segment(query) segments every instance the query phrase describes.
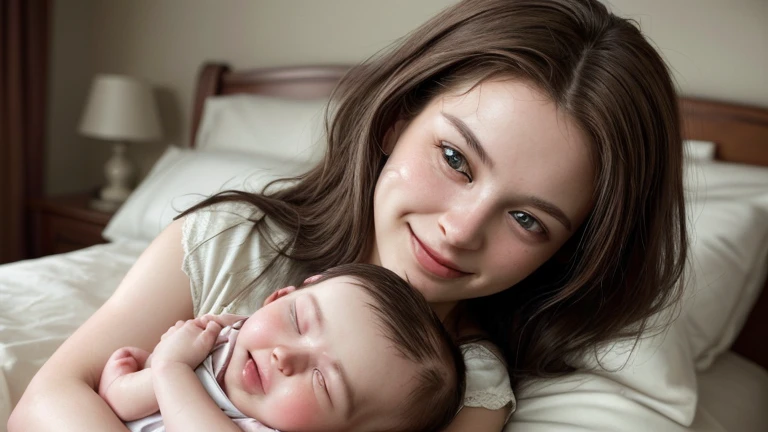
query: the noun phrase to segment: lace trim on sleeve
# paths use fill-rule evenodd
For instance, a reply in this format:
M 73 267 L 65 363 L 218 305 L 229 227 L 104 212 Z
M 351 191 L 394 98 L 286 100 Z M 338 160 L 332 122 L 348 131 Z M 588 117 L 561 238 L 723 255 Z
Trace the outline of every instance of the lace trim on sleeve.
M 479 343 L 471 343 L 461 346 L 467 368 L 467 389 L 464 399 L 463 406 L 483 408 L 491 410 L 496 410 L 508 407 L 507 422 L 516 408 L 516 399 L 509 383 L 509 379 L 504 362 L 490 349 Z
M 478 391 L 470 394 L 466 394 L 463 405 L 469 407 L 473 407 L 484 408 L 490 410 L 497 410 L 509 405 L 509 409 L 508 418 L 516 408 L 516 402 L 514 398 L 514 394 L 511 391 L 506 394 L 498 394 L 490 392 Z

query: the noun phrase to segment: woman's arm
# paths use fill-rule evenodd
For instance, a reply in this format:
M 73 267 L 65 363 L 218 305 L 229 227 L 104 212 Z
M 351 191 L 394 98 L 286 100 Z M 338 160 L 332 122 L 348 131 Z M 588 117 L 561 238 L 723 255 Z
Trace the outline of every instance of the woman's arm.
M 464 407 L 459 412 L 448 427 L 443 432 L 500 432 L 504 426 L 507 414 L 507 410 L 504 408 L 497 410 L 489 410 L 484 408 L 470 407 Z
M 123 346 L 135 346 L 151 352 L 165 331 L 177 321 L 194 318 L 189 279 L 181 269 L 183 257 L 181 230 L 183 219 L 179 219 L 164 230 L 139 258 L 109 300 L 61 345 L 35 376 L 12 413 L 8 424 L 9 432 L 109 430 L 126 431 L 125 427 L 96 392 L 103 367 L 112 352 Z

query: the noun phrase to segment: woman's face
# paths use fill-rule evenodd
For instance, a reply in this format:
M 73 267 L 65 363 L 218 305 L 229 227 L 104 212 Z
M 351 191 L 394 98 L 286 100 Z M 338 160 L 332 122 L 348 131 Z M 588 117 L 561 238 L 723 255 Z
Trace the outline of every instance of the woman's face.
M 459 300 L 489 295 L 513 286 L 530 274 L 552 256 L 582 223 L 591 209 L 594 172 L 588 142 L 583 132 L 542 93 L 527 83 L 515 80 L 489 80 L 467 92 L 465 87 L 436 98 L 415 118 L 388 134 L 384 144 L 390 155 L 376 184 L 374 200 L 375 242 L 370 261 L 394 271 L 417 287 L 430 302 L 452 304 Z

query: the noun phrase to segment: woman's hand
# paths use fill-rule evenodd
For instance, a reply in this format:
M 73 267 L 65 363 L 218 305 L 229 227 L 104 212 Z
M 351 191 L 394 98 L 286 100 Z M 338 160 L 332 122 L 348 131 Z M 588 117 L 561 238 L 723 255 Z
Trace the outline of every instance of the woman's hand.
M 153 350 L 153 367 L 160 367 L 167 363 L 182 363 L 194 369 L 205 359 L 212 349 L 222 328 L 215 320 L 192 319 L 185 321 L 179 321 L 162 335 L 160 343 Z

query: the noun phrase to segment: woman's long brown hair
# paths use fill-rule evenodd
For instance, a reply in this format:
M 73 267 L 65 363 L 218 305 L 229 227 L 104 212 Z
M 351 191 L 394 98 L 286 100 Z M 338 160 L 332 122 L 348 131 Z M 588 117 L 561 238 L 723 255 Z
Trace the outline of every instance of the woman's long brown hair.
M 676 95 L 670 75 L 661 57 L 632 22 L 612 15 L 598 0 L 465 0 L 443 11 L 386 52 L 351 70 L 334 93 L 334 115 L 326 122 L 328 150 L 322 163 L 287 188 L 262 194 L 228 193 L 213 197 L 186 212 L 218 202 L 236 200 L 252 203 L 289 235 L 289 241 L 275 245 L 279 251 L 274 263 L 284 258 L 293 282 L 339 264 L 364 261 L 372 248 L 374 186 L 385 160 L 381 147 L 384 136 L 397 120 L 414 118 L 430 100 L 448 90 L 497 76 L 526 80 L 544 92 L 579 125 L 591 141 L 595 172 L 594 207 L 587 219 L 560 252 L 523 281 L 499 294 L 462 301 L 459 311 L 479 325 L 504 354 L 513 386 L 532 376 L 545 376 L 572 371 L 574 358 L 614 338 L 638 338 L 648 327 L 650 317 L 678 300 L 687 249 L 682 182 L 682 147 Z M 267 236 L 262 223 L 254 229 Z

